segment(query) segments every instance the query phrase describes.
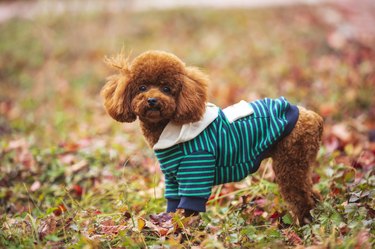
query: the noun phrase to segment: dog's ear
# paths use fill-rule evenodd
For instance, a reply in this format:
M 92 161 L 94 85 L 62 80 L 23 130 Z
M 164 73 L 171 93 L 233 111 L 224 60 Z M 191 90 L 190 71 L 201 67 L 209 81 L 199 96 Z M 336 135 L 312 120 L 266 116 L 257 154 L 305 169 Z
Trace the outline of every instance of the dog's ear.
M 136 120 L 136 115 L 132 112 L 131 107 L 131 96 L 130 89 L 128 89 L 130 74 L 128 60 L 122 53 L 112 58 L 106 58 L 105 62 L 110 66 L 118 70 L 118 74 L 113 75 L 108 78 L 106 84 L 101 90 L 101 94 L 104 99 L 104 105 L 107 112 L 111 117 L 120 122 L 132 122 Z
M 176 112 L 172 122 L 179 124 L 184 124 L 198 121 L 201 119 L 205 112 L 206 103 L 207 99 L 207 89 L 209 80 L 207 76 L 202 72 L 198 69 L 194 67 L 186 67 L 185 72 L 183 76 L 183 82 L 182 86 L 178 100 Z

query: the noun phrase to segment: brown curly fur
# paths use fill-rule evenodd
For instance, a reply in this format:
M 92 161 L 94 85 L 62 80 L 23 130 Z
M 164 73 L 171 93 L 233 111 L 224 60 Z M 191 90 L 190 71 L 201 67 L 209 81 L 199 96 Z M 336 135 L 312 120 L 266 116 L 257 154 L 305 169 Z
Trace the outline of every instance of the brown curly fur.
M 321 198 L 320 194 L 312 189 L 312 164 L 314 163 L 319 147 L 323 130 L 323 119 L 317 114 L 302 107 L 298 107 L 300 111 L 299 118 L 294 128 L 290 134 L 279 142 L 273 150 L 270 156 L 273 160 L 273 169 L 275 173 L 276 179 L 283 197 L 289 205 L 292 211 L 297 217 L 301 224 L 306 223 L 311 220 L 310 211 Z
M 104 98 L 104 105 L 109 115 L 119 122 L 131 122 L 139 118 L 143 134 L 151 147 L 157 142 L 161 133 L 168 122 L 173 122 L 177 124 L 182 124 L 199 121 L 204 114 L 207 97 L 207 89 L 208 79 L 206 75 L 196 68 L 187 66 L 178 58 L 172 54 L 160 51 L 148 51 L 138 56 L 130 63 L 128 58 L 122 53 L 115 57 L 107 60 L 107 64 L 117 69 L 118 73 L 109 77 L 101 93 Z M 299 118 L 293 131 L 273 148 L 269 155 L 273 160 L 273 167 L 280 192 L 301 224 L 311 220 L 310 211 L 321 198 L 320 194 L 312 189 L 312 166 L 319 148 L 323 127 L 323 119 L 317 114 L 299 106 L 300 113 Z M 156 99 L 156 103 L 150 107 L 149 99 Z
M 200 120 L 204 113 L 207 99 L 207 86 L 208 80 L 207 76 L 198 69 L 193 67 L 188 67 L 178 58 L 174 55 L 160 51 L 148 51 L 135 58 L 131 64 L 128 59 L 122 53 L 115 57 L 106 60 L 107 64 L 118 70 L 118 73 L 109 77 L 101 92 L 104 99 L 104 105 L 109 115 L 116 120 L 120 122 L 132 122 L 138 117 L 141 122 L 141 128 L 146 139 L 151 147 L 157 142 L 160 135 L 166 124 L 171 121 L 177 124 L 183 124 Z M 157 107 L 161 111 L 148 111 L 150 108 L 147 101 L 150 97 L 158 100 Z M 146 86 L 148 91 L 142 92 L 139 90 L 139 86 Z M 170 92 L 166 93 L 161 90 L 166 86 L 170 87 Z

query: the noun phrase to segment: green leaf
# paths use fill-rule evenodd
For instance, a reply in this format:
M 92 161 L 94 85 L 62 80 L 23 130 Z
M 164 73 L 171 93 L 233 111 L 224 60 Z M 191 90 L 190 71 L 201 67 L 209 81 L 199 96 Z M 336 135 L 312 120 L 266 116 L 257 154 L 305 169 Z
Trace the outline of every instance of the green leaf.
M 60 240 L 61 239 L 57 236 L 53 234 L 50 234 L 45 237 L 46 240 L 56 242 Z
M 293 223 L 293 219 L 291 215 L 288 213 L 282 217 L 283 224 L 284 223 L 288 225 L 291 225 Z

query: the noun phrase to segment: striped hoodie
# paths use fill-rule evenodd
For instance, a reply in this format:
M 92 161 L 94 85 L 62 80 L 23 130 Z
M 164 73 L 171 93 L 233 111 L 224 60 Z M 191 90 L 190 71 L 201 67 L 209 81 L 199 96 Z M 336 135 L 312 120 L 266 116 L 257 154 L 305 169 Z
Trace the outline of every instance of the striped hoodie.
M 213 105 L 207 105 L 206 112 L 201 121 L 180 126 L 175 125 L 171 123 L 167 125 L 154 147 L 155 153 L 159 161 L 161 169 L 164 174 L 166 187 L 165 196 L 168 200 L 167 207 L 167 212 L 174 212 L 178 208 L 204 212 L 206 203 L 211 194 L 211 190 L 214 185 L 240 181 L 250 174 L 256 171 L 268 152 L 276 142 L 290 133 L 298 119 L 299 112 L 297 107 L 289 103 L 284 97 L 276 99 L 267 98 L 249 103 L 243 101 L 223 110 Z

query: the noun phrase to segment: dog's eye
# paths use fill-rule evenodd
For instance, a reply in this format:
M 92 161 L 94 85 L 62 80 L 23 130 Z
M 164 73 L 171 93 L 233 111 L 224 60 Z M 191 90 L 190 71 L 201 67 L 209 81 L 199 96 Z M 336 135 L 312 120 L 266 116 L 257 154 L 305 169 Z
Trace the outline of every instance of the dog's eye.
M 147 87 L 143 85 L 139 87 L 139 91 L 144 92 L 147 90 Z
M 162 91 L 166 93 L 170 93 L 171 91 L 170 87 L 166 86 L 162 88 Z

